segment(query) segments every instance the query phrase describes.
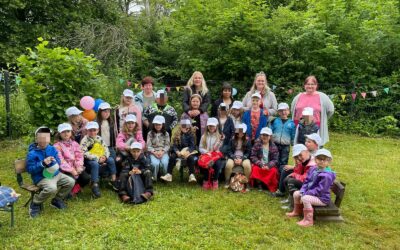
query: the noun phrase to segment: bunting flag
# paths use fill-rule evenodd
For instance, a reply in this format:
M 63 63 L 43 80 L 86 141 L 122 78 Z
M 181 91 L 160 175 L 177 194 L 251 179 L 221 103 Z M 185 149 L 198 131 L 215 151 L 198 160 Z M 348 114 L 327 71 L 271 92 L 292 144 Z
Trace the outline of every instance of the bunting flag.
M 131 81 L 127 81 L 127 85 L 129 88 L 132 84 Z
M 384 88 L 384 91 L 387 95 L 389 92 L 389 88 Z
M 371 91 L 372 96 L 375 97 L 377 96 L 377 91 Z
M 336 95 L 335 94 L 331 94 L 330 96 L 329 94 L 329 97 L 332 101 L 334 99 Z
M 135 83 L 134 85 L 135 89 L 137 89 L 139 85 L 139 83 Z
M 357 93 L 353 92 L 351 95 L 354 102 L 355 98 L 356 100 Z
M 293 89 L 288 89 L 287 92 L 288 94 L 292 94 L 293 93 Z
M 362 96 L 364 100 L 366 96 L 366 92 L 361 92 L 361 96 Z
M 272 89 L 275 90 L 277 86 L 276 85 L 272 85 Z
M 177 89 L 178 93 L 181 87 L 176 87 L 176 91 Z
M 344 94 L 341 95 L 342 101 L 345 101 L 346 95 Z
M 167 88 L 166 86 L 167 92 L 170 92 L 171 87 L 168 86 Z
M 122 85 L 124 82 L 124 80 L 123 79 L 119 79 L 119 83 Z
M 21 81 L 21 79 L 18 75 L 15 79 L 16 84 L 19 85 Z

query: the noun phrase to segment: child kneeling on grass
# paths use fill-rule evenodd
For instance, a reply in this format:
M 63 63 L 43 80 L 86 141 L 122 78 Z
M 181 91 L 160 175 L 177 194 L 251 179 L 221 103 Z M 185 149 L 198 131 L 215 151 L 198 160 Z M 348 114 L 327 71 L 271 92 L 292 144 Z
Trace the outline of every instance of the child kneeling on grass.
M 37 217 L 41 211 L 44 201 L 51 196 L 56 195 L 51 201 L 51 205 L 58 209 L 65 209 L 66 206 L 63 200 L 69 194 L 75 183 L 74 179 L 60 172 L 59 168 L 60 160 L 56 148 L 49 144 L 51 132 L 48 127 L 39 127 L 35 133 L 36 142 L 31 144 L 27 156 L 26 168 L 28 173 L 30 173 L 34 184 L 38 186 L 41 190 L 40 193 L 36 194 L 35 195 L 29 209 L 29 213 L 32 218 Z
M 329 166 L 333 158 L 330 152 L 326 149 L 321 149 L 316 152 L 315 156 L 316 162 L 318 167 L 312 167 L 308 173 L 307 177 L 300 190 L 294 192 L 294 211 L 285 214 L 290 217 L 300 216 L 303 211 L 304 219 L 296 223 L 304 227 L 308 227 L 313 225 L 313 206 L 327 206 L 330 201 L 330 188 L 335 180 L 336 176 Z
M 148 200 L 153 196 L 153 192 L 152 175 L 150 161 L 146 158 L 142 152 L 142 144 L 138 142 L 133 142 L 130 147 L 130 155 L 126 158 L 122 164 L 122 169 L 119 177 L 120 183 L 119 196 L 120 194 L 121 201 L 125 203 L 130 202 L 135 204 L 139 204 L 144 202 Z
M 110 184 L 114 190 L 118 190 L 116 179 L 116 171 L 115 160 L 111 157 L 109 152 L 108 147 L 104 142 L 101 136 L 97 135 L 99 130 L 99 126 L 97 122 L 88 122 L 86 126 L 87 131 L 87 135 L 83 138 L 80 145 L 82 150 L 84 154 L 84 162 L 87 171 L 91 173 L 92 189 L 93 197 L 97 198 L 101 197 L 100 189 L 98 184 L 99 180 L 99 173 L 105 173 L 111 175 L 111 180 Z

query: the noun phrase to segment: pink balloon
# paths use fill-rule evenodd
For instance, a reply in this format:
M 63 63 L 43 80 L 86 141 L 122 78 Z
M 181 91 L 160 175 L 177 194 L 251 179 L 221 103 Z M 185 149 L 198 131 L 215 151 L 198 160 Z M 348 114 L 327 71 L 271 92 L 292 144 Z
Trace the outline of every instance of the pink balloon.
M 88 96 L 84 96 L 80 101 L 80 105 L 83 109 L 88 110 L 89 110 L 93 109 L 95 105 L 95 101 L 92 97 Z

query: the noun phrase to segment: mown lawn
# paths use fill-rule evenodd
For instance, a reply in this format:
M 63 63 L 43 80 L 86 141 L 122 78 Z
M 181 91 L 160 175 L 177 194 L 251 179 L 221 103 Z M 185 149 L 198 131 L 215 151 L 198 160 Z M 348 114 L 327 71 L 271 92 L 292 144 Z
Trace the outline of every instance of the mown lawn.
M 13 229 L 8 226 L 10 214 L 0 213 L 0 236 L 1 248 L 35 249 L 40 248 L 71 248 L 75 249 L 124 248 L 130 246 L 145 249 L 173 248 L 230 249 L 236 248 L 245 249 L 375 249 L 399 249 L 400 219 L 400 170 L 399 139 L 372 139 L 349 135 L 333 134 L 329 146 L 334 155 L 334 168 L 339 179 L 347 184 L 345 197 L 342 204 L 342 214 L 345 219 L 345 223 L 325 223 L 317 222 L 314 227 L 305 229 L 299 227 L 295 224 L 296 219 L 287 219 L 278 200 L 256 190 L 246 194 L 231 193 L 221 189 L 216 192 L 203 192 L 200 187 L 180 183 L 176 177 L 172 185 L 157 183 L 155 187 L 156 193 L 155 199 L 150 203 L 138 206 L 123 205 L 119 203 L 116 194 L 104 188 L 100 200 L 91 200 L 89 189 L 85 190 L 81 197 L 68 203 L 69 207 L 65 212 L 60 212 L 46 204 L 44 213 L 38 219 L 30 219 L 26 208 L 21 207 L 28 198 L 28 194 L 18 189 L 23 195 L 16 205 L 16 225 Z M 13 159 L 25 155 L 25 146 L 16 141 L 8 142 L 0 142 L 0 179 L 3 185 L 17 187 L 13 170 Z

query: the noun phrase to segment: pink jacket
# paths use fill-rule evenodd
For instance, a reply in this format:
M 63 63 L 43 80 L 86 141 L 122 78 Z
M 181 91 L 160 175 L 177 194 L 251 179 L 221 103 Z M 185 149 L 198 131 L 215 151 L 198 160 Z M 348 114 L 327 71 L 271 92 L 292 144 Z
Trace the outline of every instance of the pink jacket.
M 122 151 L 124 151 L 126 146 L 126 142 L 131 138 L 135 139 L 133 140 L 139 142 L 142 144 L 143 150 L 145 149 L 145 142 L 142 136 L 142 135 L 141 131 L 138 131 L 133 137 L 127 134 L 123 133 L 122 132 L 118 134 L 116 141 L 116 144 L 117 150 Z
M 72 172 L 72 170 L 83 170 L 84 168 L 83 163 L 84 165 L 84 158 L 80 146 L 76 141 L 72 140 L 67 140 L 69 141 L 60 141 L 54 144 L 54 146 L 57 150 L 58 152 L 58 156 L 60 159 L 61 163 L 60 167 L 62 171 L 67 172 Z

